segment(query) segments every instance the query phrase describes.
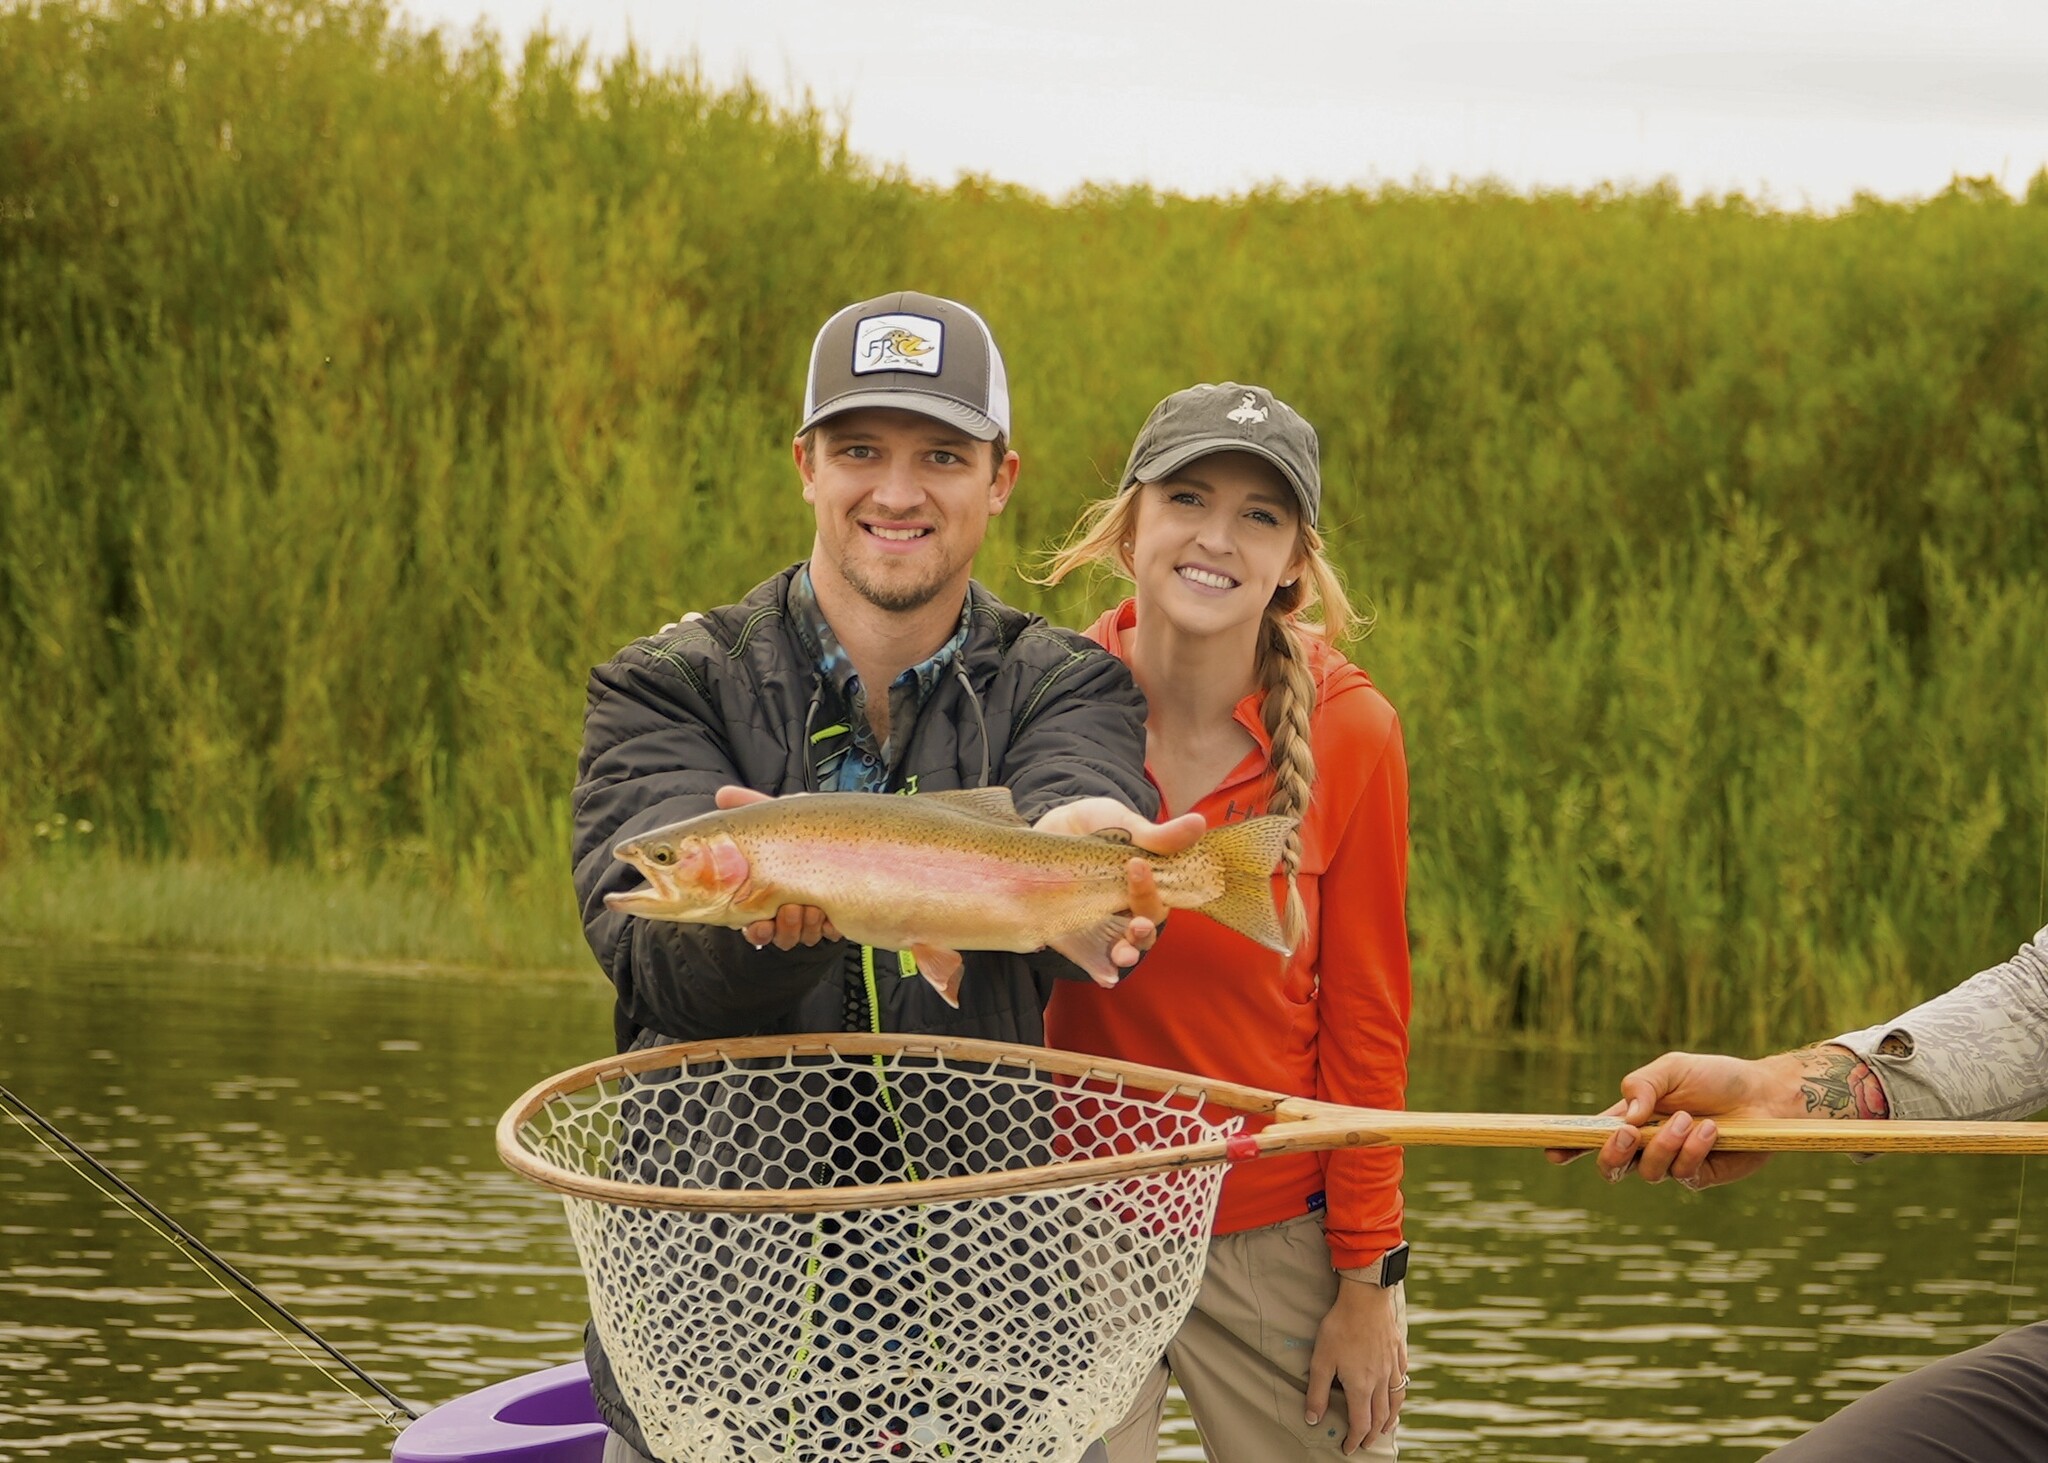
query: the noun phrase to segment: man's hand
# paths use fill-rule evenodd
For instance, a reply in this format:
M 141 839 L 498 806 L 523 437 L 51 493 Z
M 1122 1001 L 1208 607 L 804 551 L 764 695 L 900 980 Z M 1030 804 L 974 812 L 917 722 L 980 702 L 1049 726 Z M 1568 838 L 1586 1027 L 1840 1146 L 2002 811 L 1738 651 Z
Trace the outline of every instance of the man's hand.
M 822 909 L 812 906 L 787 904 L 780 906 L 774 919 L 757 921 L 743 928 L 743 936 L 758 949 L 772 943 L 779 949 L 787 951 L 799 945 L 814 946 L 824 939 L 838 940 L 841 936 Z M 732 809 L 771 800 L 770 795 L 742 786 L 728 785 L 718 789 L 714 800 L 718 809 Z
M 1193 846 L 1207 830 L 1202 815 L 1190 813 L 1163 823 L 1153 823 L 1111 797 L 1089 797 L 1056 807 L 1043 815 L 1033 827 L 1038 831 L 1084 836 L 1112 829 L 1124 831 L 1134 845 L 1165 856 Z M 1158 891 L 1152 865 L 1147 859 L 1133 858 L 1126 865 L 1129 918 L 1108 945 L 1109 973 L 1133 967 L 1154 942 L 1168 911 Z M 1088 960 L 1076 960 L 1101 980 L 1102 973 Z M 1074 958 L 1064 941 L 1053 946 Z
M 1670 1176 L 1689 1188 L 1701 1189 L 1745 1178 L 1761 1168 L 1768 1155 L 1753 1153 L 1716 1154 L 1717 1119 L 1809 1117 L 1882 1118 L 1889 1114 L 1882 1087 L 1864 1062 L 1842 1047 L 1820 1046 L 1757 1060 L 1671 1052 L 1622 1079 L 1623 1098 L 1602 1115 L 1620 1117 L 1624 1124 L 1598 1151 L 1597 1165 L 1608 1181 L 1619 1181 L 1633 1164 L 1646 1182 L 1657 1183 Z M 1669 1119 L 1646 1139 L 1638 1126 L 1661 1114 Z M 1549 1149 L 1551 1162 L 1570 1162 L 1578 1153 Z
M 1392 1431 L 1406 1395 L 1407 1349 L 1400 1332 L 1394 1294 L 1381 1287 L 1340 1279 L 1337 1299 L 1318 1329 L 1308 1373 L 1304 1417 L 1313 1427 L 1328 1409 L 1333 1378 L 1342 1386 L 1350 1425 L 1341 1448 L 1347 1456 L 1368 1439 Z

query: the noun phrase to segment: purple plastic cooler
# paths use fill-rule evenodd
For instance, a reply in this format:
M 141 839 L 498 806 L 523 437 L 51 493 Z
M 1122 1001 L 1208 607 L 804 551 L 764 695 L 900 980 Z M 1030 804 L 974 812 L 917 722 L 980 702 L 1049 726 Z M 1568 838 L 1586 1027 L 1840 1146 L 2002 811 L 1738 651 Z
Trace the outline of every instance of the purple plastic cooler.
M 393 1445 L 392 1463 L 601 1463 L 607 1430 L 597 1415 L 584 1362 L 578 1361 L 508 1380 L 457 1398 L 434 1409 L 408 1426 Z

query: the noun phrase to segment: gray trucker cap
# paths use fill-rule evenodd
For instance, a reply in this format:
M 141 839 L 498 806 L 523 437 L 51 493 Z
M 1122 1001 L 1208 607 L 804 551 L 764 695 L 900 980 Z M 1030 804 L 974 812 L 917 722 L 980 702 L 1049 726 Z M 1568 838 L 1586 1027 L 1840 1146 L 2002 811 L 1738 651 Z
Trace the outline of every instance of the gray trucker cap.
M 830 416 L 865 407 L 888 407 L 921 413 L 963 429 L 979 441 L 1010 434 L 1010 402 L 1005 366 L 986 323 L 973 311 L 957 302 L 906 290 L 849 306 L 835 314 L 817 334 L 810 360 L 800 436 Z
M 1293 488 L 1311 525 L 1317 522 L 1320 502 L 1319 443 L 1312 425 L 1264 387 L 1226 382 L 1198 384 L 1165 398 L 1152 411 L 1134 444 L 1119 488 L 1162 481 L 1201 456 L 1235 449 L 1252 453 L 1274 463 Z

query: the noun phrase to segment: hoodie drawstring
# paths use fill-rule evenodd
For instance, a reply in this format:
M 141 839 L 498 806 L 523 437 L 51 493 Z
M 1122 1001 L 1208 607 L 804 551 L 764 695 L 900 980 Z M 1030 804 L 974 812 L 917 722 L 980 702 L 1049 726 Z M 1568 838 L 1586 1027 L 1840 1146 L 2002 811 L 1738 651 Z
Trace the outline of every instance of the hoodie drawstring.
M 987 723 L 980 699 L 966 673 L 960 657 L 956 656 L 953 662 L 954 672 L 961 685 L 974 712 L 980 739 L 980 762 L 981 768 L 978 786 L 989 787 L 991 774 L 990 747 Z

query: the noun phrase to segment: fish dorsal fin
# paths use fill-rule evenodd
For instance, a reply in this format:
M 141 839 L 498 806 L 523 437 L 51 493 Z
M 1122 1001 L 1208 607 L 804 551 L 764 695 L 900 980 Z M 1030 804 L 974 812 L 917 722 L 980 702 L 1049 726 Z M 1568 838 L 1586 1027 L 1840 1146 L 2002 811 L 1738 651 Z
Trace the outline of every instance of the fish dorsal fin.
M 989 822 L 1010 826 L 1028 826 L 1015 807 L 1010 790 L 1003 786 L 917 794 L 920 800 L 935 803 L 957 812 Z

